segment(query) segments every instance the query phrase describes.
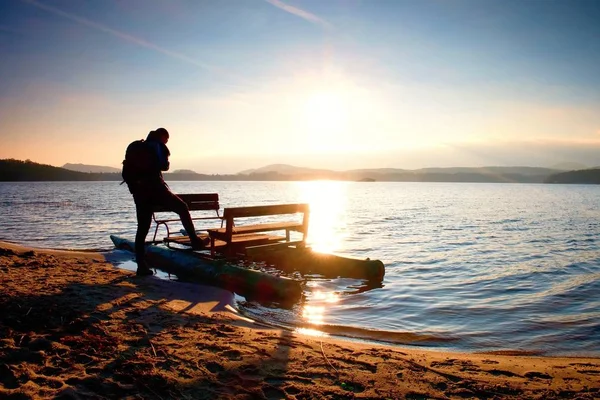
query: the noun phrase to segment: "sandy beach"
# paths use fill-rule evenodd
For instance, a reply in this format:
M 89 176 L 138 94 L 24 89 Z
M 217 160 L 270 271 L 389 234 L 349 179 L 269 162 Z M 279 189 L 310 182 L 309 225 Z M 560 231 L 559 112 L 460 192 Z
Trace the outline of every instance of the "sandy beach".
M 212 287 L 171 282 L 154 278 L 138 278 L 131 272 L 115 268 L 102 253 L 34 249 L 0 241 L 0 398 L 15 399 L 43 398 L 90 399 L 142 398 L 147 399 L 334 399 L 338 398 L 391 399 L 503 399 L 600 399 L 600 358 L 560 358 L 499 354 L 448 353 L 360 343 L 308 336 L 264 326 L 242 317 L 231 306 L 234 297 L 230 292 Z

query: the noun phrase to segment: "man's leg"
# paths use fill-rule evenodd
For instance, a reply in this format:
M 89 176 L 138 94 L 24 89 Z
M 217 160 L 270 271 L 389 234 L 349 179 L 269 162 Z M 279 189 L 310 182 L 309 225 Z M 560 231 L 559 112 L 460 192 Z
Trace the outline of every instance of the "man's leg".
M 184 201 L 176 195 L 168 190 L 163 193 L 163 203 L 168 208 L 179 215 L 184 228 L 189 236 L 193 248 L 198 249 L 205 247 L 207 245 L 196 234 L 194 225 L 188 207 Z
M 145 240 L 150 228 L 152 219 L 152 206 L 142 201 L 136 201 L 137 230 L 135 240 L 135 249 L 136 261 L 138 265 L 137 274 L 149 274 L 153 271 L 150 270 L 145 262 Z

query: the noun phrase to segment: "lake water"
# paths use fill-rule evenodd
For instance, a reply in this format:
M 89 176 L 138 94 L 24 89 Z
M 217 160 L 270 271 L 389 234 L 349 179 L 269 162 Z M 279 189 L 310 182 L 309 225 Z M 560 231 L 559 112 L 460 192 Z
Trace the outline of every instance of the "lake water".
M 305 299 L 289 309 L 262 306 L 238 297 L 238 308 L 251 317 L 278 325 L 293 326 L 301 331 L 307 322 L 321 326 L 323 331 L 404 345 L 471 351 L 503 351 L 532 352 L 547 355 L 600 356 L 600 186 L 566 185 L 372 182 L 170 182 L 171 189 L 180 193 L 219 192 L 222 207 L 309 201 L 311 208 L 309 243 L 315 248 L 336 253 L 383 260 L 387 272 L 381 286 L 366 291 L 361 280 L 347 279 L 328 280 L 313 278 L 308 282 Z M 113 251 L 109 234 L 133 238 L 136 227 L 133 201 L 126 187 L 114 182 L 0 182 L 0 239 L 40 247 Z

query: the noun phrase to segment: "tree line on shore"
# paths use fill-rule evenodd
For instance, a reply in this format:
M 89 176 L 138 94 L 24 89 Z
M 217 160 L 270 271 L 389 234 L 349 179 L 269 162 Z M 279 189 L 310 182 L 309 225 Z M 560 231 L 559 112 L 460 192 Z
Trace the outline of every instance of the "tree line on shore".
M 280 173 L 275 171 L 257 172 L 246 174 L 199 174 L 192 171 L 185 171 L 165 173 L 165 180 L 178 181 L 286 181 L 315 180 L 319 179 L 369 182 L 378 181 L 427 182 L 532 183 L 567 183 L 600 184 L 600 168 L 562 172 L 550 169 L 522 167 L 489 167 L 487 168 L 443 168 L 416 170 L 359 170 L 339 172 L 335 171 L 303 171 L 287 173 Z M 38 163 L 28 160 L 24 161 L 12 159 L 0 160 L 0 181 L 122 181 L 121 173 L 116 172 L 80 172 Z

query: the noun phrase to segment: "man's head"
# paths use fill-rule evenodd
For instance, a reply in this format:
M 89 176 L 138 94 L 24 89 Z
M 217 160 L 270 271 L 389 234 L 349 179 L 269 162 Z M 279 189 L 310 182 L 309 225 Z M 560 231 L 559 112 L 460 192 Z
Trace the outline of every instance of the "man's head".
M 147 139 L 151 139 L 159 141 L 165 144 L 168 142 L 169 137 L 169 133 L 166 129 L 161 127 L 149 133 Z

